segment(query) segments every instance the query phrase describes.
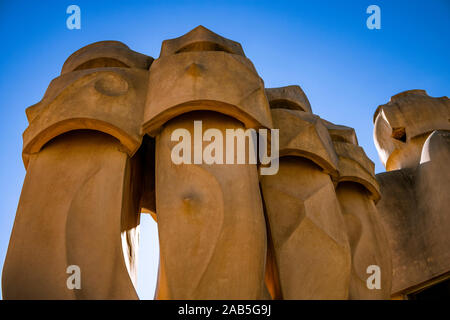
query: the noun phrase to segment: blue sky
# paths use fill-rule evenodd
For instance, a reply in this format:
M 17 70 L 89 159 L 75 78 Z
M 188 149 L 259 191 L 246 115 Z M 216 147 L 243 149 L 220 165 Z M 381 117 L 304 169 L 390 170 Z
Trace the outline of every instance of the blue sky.
M 134 50 L 158 58 L 162 40 L 180 36 L 200 24 L 223 36 L 241 43 L 247 56 L 251 59 L 267 87 L 297 84 L 303 88 L 311 103 L 313 112 L 327 120 L 355 128 L 360 144 L 375 163 L 377 172 L 384 171 L 376 152 L 372 137 L 372 116 L 377 106 L 386 103 L 392 95 L 408 89 L 425 89 L 431 97 L 448 95 L 450 86 L 450 0 L 410 1 L 362 1 L 191 1 L 12 1 L 0 0 L 0 24 L 2 47 L 0 54 L 0 140 L 1 144 L 0 189 L 3 198 L 0 204 L 0 269 L 3 265 L 25 172 L 21 157 L 22 140 L 21 135 L 27 125 L 25 108 L 38 102 L 42 97 L 50 81 L 58 75 L 65 60 L 71 53 L 92 42 L 104 40 L 120 40 Z M 141 228 L 142 232 L 138 287 L 140 298 L 153 299 L 158 260 L 156 224 L 147 216 L 143 216 Z M 81 9 L 81 30 L 68 30 L 66 26 L 66 7 L 76 3 Z M 369 30 L 366 26 L 366 7 L 376 3 L 381 9 L 381 30 Z

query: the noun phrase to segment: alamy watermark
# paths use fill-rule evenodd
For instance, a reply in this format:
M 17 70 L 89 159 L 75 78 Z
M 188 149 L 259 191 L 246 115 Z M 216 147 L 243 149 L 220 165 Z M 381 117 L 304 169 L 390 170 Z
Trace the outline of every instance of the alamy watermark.
M 222 131 L 214 128 L 210 128 L 203 132 L 201 120 L 195 120 L 194 125 L 193 150 L 191 150 L 192 140 L 191 133 L 189 130 L 182 128 L 175 129 L 171 135 L 171 140 L 180 142 L 172 148 L 171 155 L 172 162 L 177 165 L 184 164 L 192 164 L 192 153 L 193 155 L 193 164 L 246 164 L 246 159 L 248 155 L 248 164 L 257 164 L 257 156 L 258 154 L 261 175 L 273 175 L 278 172 L 279 164 L 279 129 L 270 129 L 270 157 L 268 147 L 268 129 L 258 129 L 258 135 L 255 129 L 225 129 L 225 141 Z M 204 149 L 203 142 L 210 142 Z M 224 160 L 224 141 L 225 143 L 225 163 Z M 248 141 L 248 148 L 246 148 L 246 141 Z
M 81 10 L 79 6 L 75 5 L 69 5 L 66 10 L 66 13 L 71 15 L 67 18 L 66 23 L 66 25 L 69 30 L 77 29 L 81 29 Z
M 381 289 L 381 268 L 377 265 L 369 265 L 366 270 L 366 274 L 371 274 L 366 281 L 367 288 L 371 290 L 376 289 Z
M 367 18 L 366 23 L 367 28 L 371 30 L 376 29 L 381 29 L 381 10 L 379 6 L 375 5 L 371 5 L 366 9 L 366 13 L 371 15 Z
M 81 289 L 81 270 L 79 266 L 77 265 L 69 265 L 66 270 L 66 273 L 70 274 L 66 281 L 66 285 L 69 290 L 80 289 Z

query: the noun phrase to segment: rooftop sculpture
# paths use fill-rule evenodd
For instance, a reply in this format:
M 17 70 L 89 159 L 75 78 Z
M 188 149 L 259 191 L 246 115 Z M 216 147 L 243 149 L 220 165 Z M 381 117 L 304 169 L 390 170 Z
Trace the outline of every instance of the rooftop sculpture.
M 135 287 L 139 237 L 139 218 L 141 213 L 150 213 L 158 223 L 160 254 L 158 281 L 155 297 L 159 299 L 386 299 L 404 295 L 447 278 L 450 272 L 449 227 L 449 170 L 442 170 L 450 161 L 449 129 L 450 105 L 448 97 L 430 98 L 422 90 L 413 90 L 397 95 L 375 112 L 375 143 L 388 172 L 375 175 L 373 163 L 358 144 L 354 129 L 329 122 L 314 114 L 306 95 L 298 85 L 268 89 L 240 45 L 200 26 L 181 37 L 164 41 L 158 60 L 133 51 L 120 41 L 101 41 L 74 52 L 63 65 L 61 75 L 52 81 L 40 102 L 26 109 L 29 125 L 23 135 L 23 160 L 27 170 L 3 271 L 2 288 L 5 299 L 138 299 Z M 71 265 L 77 265 L 82 272 L 82 287 L 74 290 L 67 286 L 66 268 Z M 237 143 L 245 141 L 245 159 L 250 159 L 253 151 L 263 156 L 258 161 L 241 163 L 239 149 L 220 138 L 231 135 Z M 263 174 L 268 162 L 260 161 L 268 156 L 277 163 L 276 174 Z M 378 270 L 375 287 L 369 285 L 370 270 Z M 199 161 L 197 153 L 211 155 L 212 162 Z M 194 139 L 186 140 L 175 133 L 179 129 Z M 173 162 L 174 154 L 190 162 Z

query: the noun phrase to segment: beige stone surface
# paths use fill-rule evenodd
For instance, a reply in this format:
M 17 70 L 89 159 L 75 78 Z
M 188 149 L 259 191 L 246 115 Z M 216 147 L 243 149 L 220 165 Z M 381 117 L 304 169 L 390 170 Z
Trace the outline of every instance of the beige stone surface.
M 314 115 L 307 97 L 298 85 L 268 89 L 239 44 L 200 26 L 180 37 L 164 41 L 158 60 L 134 51 L 119 41 L 100 41 L 81 48 L 67 59 L 59 76 L 51 82 L 41 101 L 25 110 L 30 125 L 23 134 L 23 158 L 27 171 L 2 275 L 3 298 L 8 299 L 138 299 L 135 288 L 139 234 L 139 213 L 150 213 L 158 224 L 160 256 L 156 299 L 383 299 L 399 297 L 447 277 L 450 271 L 449 195 L 450 171 L 446 169 L 450 159 L 450 103 L 448 97 L 430 98 L 423 89 L 401 92 L 377 109 L 374 116 L 374 140 L 381 159 L 388 172 L 375 175 L 373 163 L 359 145 L 354 128 L 334 124 Z M 192 153 L 195 148 L 194 120 L 202 120 L 203 131 L 216 128 L 223 136 L 223 158 L 226 162 L 226 129 L 279 128 L 279 172 L 274 175 L 258 175 L 258 164 L 248 164 L 249 145 L 246 146 L 246 164 L 175 164 L 171 158 L 173 147 L 180 142 L 170 140 L 175 129 L 186 129 L 191 136 Z M 81 269 L 81 290 L 69 290 L 66 285 L 68 265 L 78 265 Z M 367 266 L 378 265 L 381 270 L 381 289 L 370 290 L 366 284 Z M 202 151 L 211 143 L 201 140 Z
M 330 136 L 333 142 L 344 142 L 355 145 L 358 145 L 358 142 L 355 130 L 352 128 L 347 126 L 341 125 L 337 125 L 328 121 L 324 119 L 322 119 L 322 121 L 327 129 Z
M 202 120 L 204 130 L 215 127 L 225 134 L 225 129 L 272 127 L 269 105 L 264 92 L 264 85 L 251 62 L 246 58 L 239 44 L 219 36 L 200 26 L 180 38 L 164 41 L 159 58 L 151 66 L 142 131 L 156 138 L 156 194 L 156 212 L 160 241 L 160 261 L 156 299 L 260 299 L 268 296 L 264 283 L 267 240 L 265 223 L 258 183 L 257 164 L 232 165 L 228 164 L 187 164 L 175 165 L 171 159 L 171 149 L 177 143 L 170 140 L 173 130 L 181 128 L 188 129 L 193 136 L 194 120 Z M 224 145 L 224 160 L 227 152 Z
M 156 136 L 164 123 L 178 116 L 191 111 L 206 110 L 218 112 L 232 117 L 244 123 L 246 128 L 271 128 L 272 124 L 269 106 L 264 90 L 264 84 L 250 60 L 246 58 L 240 44 L 220 36 L 203 27 L 199 26 L 179 38 L 167 40 L 163 42 L 159 59 L 155 60 L 150 69 L 150 75 L 142 130 L 151 136 Z
M 352 272 L 350 280 L 349 295 L 349 299 L 389 299 L 391 291 L 392 274 L 391 256 L 387 239 L 385 232 L 381 223 L 380 218 L 370 192 L 363 185 L 352 182 L 343 182 L 338 184 L 336 192 L 346 224 L 352 255 Z M 380 289 L 369 289 L 367 285 L 367 280 L 372 273 L 367 273 L 367 268 L 374 265 L 380 267 Z
M 319 117 L 306 112 L 281 108 L 277 104 L 272 111 L 274 127 L 280 129 L 280 159 L 279 170 L 276 175 L 260 176 L 260 180 L 269 228 L 271 243 L 269 247 L 267 286 L 273 298 L 294 299 L 347 299 L 351 267 L 350 248 L 343 218 L 330 174 L 337 175 L 337 159 L 328 131 Z
M 281 87 L 275 88 L 266 88 L 265 91 L 269 102 L 272 109 L 278 108 L 296 110 L 312 113 L 311 106 L 308 99 L 306 95 L 301 88 L 297 85 L 292 85 L 290 86 Z
M 450 112 L 450 100 L 446 97 L 435 98 L 428 96 L 424 90 L 410 90 L 394 95 L 387 104 L 379 106 L 374 115 L 374 140 L 381 160 L 388 171 L 405 168 L 415 168 L 419 163 L 422 147 L 428 135 L 434 130 L 450 130 L 450 123 L 448 119 Z
M 190 111 L 201 110 L 208 110 L 222 113 L 235 118 L 244 123 L 247 128 L 272 127 L 269 106 L 265 95 L 263 82 L 254 69 L 250 61 L 244 57 L 220 51 L 200 51 L 198 52 L 187 52 L 163 57 L 155 60 L 150 70 L 148 94 L 145 108 L 143 130 L 152 136 L 156 135 L 162 124 L 177 116 Z
M 415 168 L 406 168 L 378 174 L 377 178 L 380 184 L 382 195 L 377 207 L 382 217 L 382 221 L 386 230 L 392 254 L 393 270 L 392 294 L 407 293 L 412 288 L 423 284 L 450 271 L 450 253 L 448 249 L 450 222 L 447 212 L 450 204 L 449 192 L 450 175 L 448 170 L 443 170 L 450 161 L 450 136 L 448 131 L 434 131 L 427 139 L 423 146 L 419 165 Z
M 137 158 L 130 159 L 128 155 L 121 150 L 120 143 L 110 136 L 95 131 L 74 131 L 60 136 L 52 140 L 38 153 L 31 156 L 20 199 L 2 276 L 3 298 L 8 299 L 138 299 L 134 285 L 136 278 L 138 238 L 139 234 L 139 211 L 140 176 Z M 68 276 L 66 270 L 69 265 L 78 265 L 81 270 L 81 290 L 68 290 L 66 283 Z
M 349 181 L 350 182 L 354 182 L 362 185 L 370 192 L 370 196 L 376 203 L 380 198 L 379 186 L 375 178 L 374 168 L 374 164 L 366 155 L 364 151 L 360 146 L 340 141 L 334 141 L 334 147 L 339 159 L 339 182 Z
M 450 157 L 449 136 L 450 100 L 446 97 L 435 98 L 428 96 L 424 90 L 409 90 L 393 96 L 390 102 L 377 108 L 374 117 L 374 139 L 380 158 L 385 165 L 388 172 L 377 174 L 382 196 L 377 206 L 382 218 L 392 252 L 393 272 L 392 294 L 397 295 L 406 294 L 426 285 L 450 271 L 450 262 L 448 246 L 450 242 L 448 232 L 450 224 L 447 213 L 450 203 L 448 192 L 450 177 L 449 172 L 446 168 Z
M 3 292 L 5 298 L 14 299 L 137 299 L 134 284 L 136 279 L 139 215 L 141 195 L 143 189 L 142 152 L 134 156 L 142 141 L 141 126 L 147 87 L 148 70 L 153 58 L 132 51 L 125 45 L 116 41 L 103 41 L 84 47 L 69 57 L 63 67 L 62 75 L 51 82 L 42 100 L 26 110 L 29 125 L 24 134 L 23 156 L 27 172 L 19 204 L 3 273 Z M 67 274 L 65 269 L 70 265 L 78 265 L 81 269 L 82 288 L 78 290 L 69 290 L 66 285 Z
M 222 51 L 233 54 L 240 55 L 245 57 L 244 51 L 239 43 L 225 38 L 200 25 L 184 35 L 174 39 L 164 40 L 161 47 L 160 58 L 166 56 L 187 52 L 210 51 Z
M 357 137 L 353 128 L 337 125 L 324 121 L 330 133 L 336 153 L 339 159 L 339 176 L 337 180 L 336 194 L 344 217 L 352 254 L 352 270 L 349 291 L 349 299 L 389 299 L 391 290 L 392 273 L 391 258 L 388 242 L 378 213 L 374 203 L 380 199 L 379 186 L 374 175 L 374 164 L 366 155 L 362 148 L 357 145 Z M 366 269 L 372 265 L 379 266 L 381 273 L 381 289 L 369 289 L 367 285 L 368 274 Z
M 225 129 L 244 128 L 239 121 L 215 112 L 195 112 L 180 116 L 165 124 L 163 129 L 156 139 L 156 205 L 161 255 L 157 299 L 262 299 L 266 252 L 266 230 L 262 205 L 258 183 L 257 165 L 243 164 L 185 164 L 175 165 L 171 159 L 172 147 L 178 143 L 170 138 L 173 131 L 178 128 L 185 128 L 193 134 L 194 120 L 203 120 L 203 130 L 210 128 L 217 128 L 225 135 Z M 203 148 L 210 143 L 203 141 Z M 224 162 L 227 152 L 224 146 Z
M 279 144 L 280 142 L 279 151 L 280 157 L 285 156 L 298 156 L 306 158 L 314 162 L 327 173 L 334 177 L 337 176 L 337 169 L 338 159 L 334 150 L 332 142 L 327 130 L 320 118 L 317 116 L 306 112 L 279 108 L 272 109 L 272 116 L 274 124 L 280 131 Z
M 274 248 L 275 263 L 277 267 L 281 297 L 285 299 L 347 299 L 351 267 L 351 261 L 350 250 L 343 217 L 336 196 L 334 186 L 329 175 L 323 173 L 321 169 L 310 160 L 300 157 L 281 157 L 278 175 L 260 177 L 261 187 Z
M 402 169 L 377 174 L 377 179 L 380 185 L 381 193 L 381 199 L 377 204 L 377 208 L 380 214 L 390 245 L 392 256 L 393 275 L 392 292 L 396 293 L 409 287 L 408 283 L 418 283 L 424 280 L 422 277 L 428 277 L 423 272 L 426 268 L 426 261 L 423 256 L 424 249 L 419 236 L 419 229 L 417 207 L 414 188 L 414 169 Z
M 423 223 L 423 229 L 428 231 L 423 234 L 425 245 L 431 258 L 428 264 L 433 266 L 432 268 L 435 273 L 442 273 L 450 271 L 450 251 L 449 247 L 450 241 L 450 215 L 448 214 L 450 206 L 450 171 L 448 168 L 450 161 L 450 131 L 436 130 L 431 133 L 424 144 L 421 155 L 420 164 L 417 170 L 415 185 L 416 187 L 416 194 L 419 200 L 418 209 L 424 219 Z
M 26 167 L 30 155 L 39 151 L 51 139 L 63 133 L 79 129 L 91 129 L 106 133 L 118 139 L 131 157 L 140 146 L 142 139 L 141 126 L 147 89 L 148 70 L 153 58 L 132 51 L 125 45 L 116 41 L 104 41 L 89 45 L 79 50 L 70 56 L 64 65 L 61 76 L 51 82 L 42 100 L 26 110 L 29 125 L 23 134 L 23 158 Z
M 142 140 L 139 124 L 142 120 L 148 72 L 143 70 L 123 68 L 103 68 L 97 69 L 84 70 L 66 74 L 52 81 L 46 95 L 40 103 L 31 107 L 36 114 L 30 121 L 28 128 L 23 133 L 24 146 L 23 151 L 24 161 L 26 165 L 30 155 L 39 151 L 51 139 L 65 132 L 80 129 L 88 129 L 97 130 L 111 135 L 121 141 L 123 147 L 130 155 L 134 154 L 139 147 Z
M 98 68 L 113 67 L 134 68 L 148 70 L 153 60 L 153 58 L 143 54 L 133 51 L 126 45 L 118 41 L 100 41 L 88 45 L 74 52 L 65 62 L 62 68 L 61 74 L 65 74 L 71 72 L 81 70 Z

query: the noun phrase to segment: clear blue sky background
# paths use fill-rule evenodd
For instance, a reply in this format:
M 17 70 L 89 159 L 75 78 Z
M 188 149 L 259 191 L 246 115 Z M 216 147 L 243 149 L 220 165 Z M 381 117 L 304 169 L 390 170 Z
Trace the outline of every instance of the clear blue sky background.
M 444 96 L 450 93 L 450 0 L 408 1 L 389 0 L 353 1 L 122 1 L 0 1 L 0 27 L 2 47 L 0 53 L 0 141 L 1 145 L 0 178 L 0 268 L 3 263 L 25 172 L 21 157 L 22 140 L 21 135 L 27 125 L 24 109 L 41 99 L 50 81 L 58 75 L 66 58 L 77 49 L 95 41 L 106 40 L 120 40 L 134 50 L 158 58 L 162 40 L 180 36 L 200 24 L 227 38 L 240 42 L 268 87 L 298 84 L 303 88 L 311 103 L 314 113 L 332 122 L 355 127 L 360 144 L 375 163 L 377 172 L 383 171 L 372 140 L 372 115 L 378 105 L 386 103 L 392 95 L 408 89 L 424 89 L 432 96 Z M 157 232 L 155 224 L 147 215 L 142 218 L 141 259 L 139 269 L 138 291 L 141 298 L 152 299 L 158 263 Z M 66 9 L 71 3 L 81 7 L 81 30 L 67 30 L 66 25 Z M 366 7 L 376 3 L 381 9 L 381 30 L 369 30 L 366 26 Z

